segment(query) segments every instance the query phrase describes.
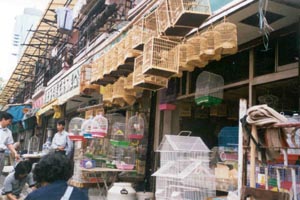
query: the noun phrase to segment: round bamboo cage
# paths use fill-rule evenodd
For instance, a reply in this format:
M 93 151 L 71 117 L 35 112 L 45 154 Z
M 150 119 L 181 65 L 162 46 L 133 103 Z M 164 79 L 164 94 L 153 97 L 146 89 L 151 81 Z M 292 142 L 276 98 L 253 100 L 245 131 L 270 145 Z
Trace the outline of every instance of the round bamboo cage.
M 149 90 L 158 90 L 164 88 L 166 88 L 168 84 L 168 78 L 160 77 L 151 75 L 147 75 L 143 74 L 142 70 L 143 62 L 143 54 L 135 59 L 135 63 L 133 75 L 133 86 Z
M 144 18 L 144 22 L 142 34 L 142 43 L 144 44 L 148 42 L 152 37 L 157 37 L 158 35 L 157 15 L 157 12 L 155 11 L 153 11 Z
M 111 84 L 109 84 L 105 86 L 101 86 L 101 93 L 103 97 L 103 102 L 105 106 L 111 106 L 113 101 L 113 85 Z
M 133 48 L 134 44 L 133 46 L 133 42 L 134 36 L 132 35 L 136 34 L 135 27 L 133 27 L 133 29 L 128 32 L 124 39 L 125 41 L 125 60 L 129 58 L 137 57 L 137 56 L 141 55 L 142 51 L 134 49 Z
M 123 107 L 124 106 L 127 104 L 129 105 L 133 105 L 134 104 L 136 99 L 135 100 L 135 95 L 134 90 L 126 90 L 124 87 L 126 78 L 124 77 L 120 77 L 113 85 L 113 104 L 116 104 Z
M 189 55 L 187 55 L 189 50 L 193 48 L 191 44 L 186 43 L 182 43 L 178 45 L 179 57 L 179 70 L 182 71 L 187 71 L 192 72 L 194 70 L 194 66 L 189 64 L 188 63 L 187 56 Z
M 200 35 L 207 39 L 207 47 L 208 48 L 204 49 L 203 54 L 200 55 L 201 58 L 205 60 L 219 60 L 221 57 L 221 50 L 222 52 L 221 45 L 221 34 L 217 31 L 212 30 L 212 28 L 209 29 Z
M 125 64 L 125 56 L 126 52 L 125 45 L 125 39 L 122 39 L 119 43 L 117 47 L 118 51 L 117 49 L 118 54 L 117 59 L 117 65 L 120 66 Z
M 168 8 L 167 0 L 163 0 L 157 9 L 157 20 L 158 30 L 160 34 L 165 33 L 165 32 L 171 24 L 170 19 Z
M 221 50 L 221 54 L 234 54 L 236 53 L 238 49 L 237 36 L 237 27 L 235 24 L 224 21 L 224 22 L 215 26 L 214 31 L 216 31 L 220 33 L 221 37 L 220 46 Z
M 178 48 L 176 48 L 178 44 L 177 42 L 176 42 L 160 38 L 158 38 L 152 37 L 145 45 L 143 56 L 143 66 L 142 71 L 144 74 L 151 75 L 168 78 L 174 75 L 179 73 L 179 69 Z
M 207 49 L 207 39 L 199 35 L 195 35 L 197 36 L 194 36 L 187 41 L 187 44 L 191 45 L 192 48 L 187 49 L 187 64 L 201 68 L 206 66 L 208 62 L 208 60 L 201 57 L 201 55 L 203 55 L 205 50 Z

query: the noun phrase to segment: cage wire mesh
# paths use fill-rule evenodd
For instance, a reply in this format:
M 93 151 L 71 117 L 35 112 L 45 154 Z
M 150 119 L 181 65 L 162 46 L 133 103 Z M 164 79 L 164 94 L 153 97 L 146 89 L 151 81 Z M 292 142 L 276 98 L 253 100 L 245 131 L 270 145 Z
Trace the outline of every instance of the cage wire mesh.
M 224 21 L 214 27 L 214 31 L 216 31 L 220 33 L 220 45 L 219 43 L 221 50 L 221 54 L 226 55 L 234 54 L 236 53 L 238 49 L 237 38 L 237 26 L 234 24 L 226 21 L 226 19 L 224 19 Z
M 213 105 L 217 105 L 221 103 L 223 98 L 223 91 L 224 81 L 223 77 L 217 74 L 211 73 L 212 72 L 203 71 L 203 72 L 199 74 L 197 78 L 196 83 L 195 101 L 197 105 L 201 105 L 206 106 L 208 107 Z
M 168 79 L 167 78 L 150 75 L 147 75 L 143 74 L 142 70 L 143 64 L 143 54 L 135 59 L 135 63 L 133 75 L 133 86 L 149 90 L 156 90 L 164 88 L 166 88 L 168 83 Z
M 179 63 L 178 54 L 178 48 L 175 47 L 179 44 L 176 42 L 160 38 L 158 38 L 152 37 L 145 45 L 145 49 L 143 55 L 143 59 L 142 72 L 145 74 L 158 76 L 167 78 L 171 77 L 171 76 L 179 73 L 179 66 L 178 61 Z

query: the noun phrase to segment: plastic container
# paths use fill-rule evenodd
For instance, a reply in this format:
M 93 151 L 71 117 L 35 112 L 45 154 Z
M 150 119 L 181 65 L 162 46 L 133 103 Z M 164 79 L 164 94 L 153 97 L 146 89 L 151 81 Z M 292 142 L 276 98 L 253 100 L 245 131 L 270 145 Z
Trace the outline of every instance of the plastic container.
M 108 190 L 107 199 L 108 200 L 136 200 L 136 192 L 133 188 L 131 184 L 132 183 L 114 183 L 112 187 Z
M 138 192 L 136 193 L 137 199 L 138 200 L 154 200 L 154 193 L 150 192 Z

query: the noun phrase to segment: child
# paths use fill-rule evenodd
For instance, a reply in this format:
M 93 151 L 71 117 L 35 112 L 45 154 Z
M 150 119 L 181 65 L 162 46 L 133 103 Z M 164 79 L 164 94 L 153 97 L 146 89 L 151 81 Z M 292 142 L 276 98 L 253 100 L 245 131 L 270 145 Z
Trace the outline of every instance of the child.
M 25 198 L 23 197 L 22 197 L 21 193 L 26 183 L 28 184 L 30 188 L 35 189 L 35 183 L 33 179 L 33 176 L 31 172 L 32 165 L 29 161 L 25 160 L 27 161 L 22 161 L 17 164 L 14 171 L 12 172 L 5 178 L 2 191 L 2 199 L 5 200 L 21 200 Z

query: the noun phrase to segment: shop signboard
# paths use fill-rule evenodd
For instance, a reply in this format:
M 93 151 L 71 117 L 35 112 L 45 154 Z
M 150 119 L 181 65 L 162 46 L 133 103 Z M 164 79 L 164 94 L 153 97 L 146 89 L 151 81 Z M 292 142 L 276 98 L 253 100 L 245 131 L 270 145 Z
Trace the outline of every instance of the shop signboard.
M 44 95 L 41 95 L 41 96 L 35 99 L 33 99 L 32 108 L 41 108 L 43 106 L 44 100 Z

